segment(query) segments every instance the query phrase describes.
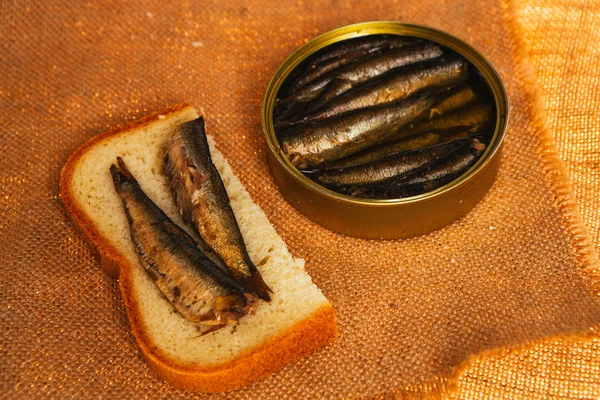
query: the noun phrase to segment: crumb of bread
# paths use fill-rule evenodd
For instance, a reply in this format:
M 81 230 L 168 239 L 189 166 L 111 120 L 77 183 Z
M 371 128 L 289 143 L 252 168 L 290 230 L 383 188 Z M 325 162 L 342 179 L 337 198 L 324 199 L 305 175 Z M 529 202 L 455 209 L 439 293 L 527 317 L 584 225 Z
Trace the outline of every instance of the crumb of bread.
M 138 261 L 130 236 L 129 227 L 120 200 L 116 194 L 109 171 L 117 156 L 121 156 L 146 193 L 176 223 L 182 227 L 182 221 L 177 211 L 162 171 L 163 155 L 175 125 L 197 117 L 196 111 L 190 107 L 172 115 L 160 115 L 154 122 L 131 131 L 109 137 L 86 151 L 85 157 L 79 160 L 69 185 L 78 206 L 94 223 L 100 234 L 132 264 L 132 301 L 139 310 L 139 325 L 151 342 L 164 356 L 181 364 L 209 367 L 231 362 L 279 336 L 295 325 L 309 318 L 318 310 L 331 305 L 304 270 L 304 260 L 293 258 L 262 210 L 254 203 L 210 137 L 209 142 L 213 160 L 222 177 L 251 258 L 258 266 L 263 279 L 273 291 L 271 303 L 261 301 L 254 314 L 245 316 L 236 324 L 201 337 L 196 326 L 174 311 L 173 307 L 163 298 Z

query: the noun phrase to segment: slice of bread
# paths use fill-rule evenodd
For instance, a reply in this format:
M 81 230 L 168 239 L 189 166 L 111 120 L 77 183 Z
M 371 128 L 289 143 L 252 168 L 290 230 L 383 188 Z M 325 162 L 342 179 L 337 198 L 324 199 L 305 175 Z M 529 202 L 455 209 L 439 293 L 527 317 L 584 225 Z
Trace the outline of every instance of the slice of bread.
M 131 327 L 144 356 L 157 373 L 173 385 L 189 390 L 208 392 L 226 391 L 248 384 L 331 342 L 337 335 L 334 309 L 304 270 L 302 260 L 294 259 L 264 213 L 252 200 L 210 137 L 211 154 L 228 192 L 231 203 L 251 258 L 273 293 L 271 303 L 260 301 L 255 313 L 243 317 L 238 323 L 200 337 L 197 327 L 177 313 L 161 294 L 139 262 L 130 237 L 129 226 L 121 203 L 115 191 L 108 168 L 121 156 L 148 196 L 176 223 L 194 235 L 189 229 L 184 227 L 162 173 L 163 157 L 168 140 L 176 124 L 199 117 L 196 110 L 184 104 L 150 116 L 128 127 L 111 131 L 93 138 L 72 154 L 62 171 L 60 187 L 61 197 L 70 217 L 96 252 L 107 272 L 118 276 Z

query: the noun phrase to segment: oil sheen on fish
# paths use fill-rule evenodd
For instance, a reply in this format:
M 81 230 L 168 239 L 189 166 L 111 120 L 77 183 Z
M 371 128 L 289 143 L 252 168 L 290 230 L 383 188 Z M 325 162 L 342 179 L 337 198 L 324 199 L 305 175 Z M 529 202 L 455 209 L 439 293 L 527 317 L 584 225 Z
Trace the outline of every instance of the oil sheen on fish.
M 332 70 L 349 63 L 367 54 L 389 49 L 399 48 L 409 44 L 418 42 L 419 39 L 400 37 L 383 37 L 375 38 L 371 37 L 370 40 L 360 39 L 348 40 L 344 42 L 330 51 L 325 51 L 319 54 L 311 60 L 305 72 L 298 76 L 290 86 L 292 91 L 309 83 Z
M 478 141 L 482 136 L 463 140 L 462 144 L 459 148 L 443 157 L 414 170 L 406 174 L 379 184 L 363 186 L 350 186 L 340 187 L 340 192 L 356 197 L 376 199 L 392 199 L 409 197 L 432 191 L 450 182 L 466 172 L 481 156 L 487 147 L 482 141 Z
M 465 82 L 467 78 L 467 64 L 464 59 L 454 58 L 449 60 L 443 58 L 420 63 L 404 68 L 395 69 L 379 77 L 375 82 L 367 83 L 352 90 L 341 94 L 325 105 L 307 116 L 302 120 L 307 121 L 320 120 L 358 109 L 398 101 L 422 90 L 456 86 Z
M 322 106 L 334 98 L 366 81 L 381 75 L 393 69 L 405 66 L 411 64 L 440 57 L 443 54 L 441 46 L 431 43 L 425 43 L 410 45 L 383 53 L 379 55 L 347 67 L 337 73 L 334 80 L 328 85 L 314 102 L 310 104 L 310 107 L 317 108 Z
M 379 160 L 390 155 L 427 147 L 434 145 L 440 140 L 441 135 L 433 132 L 428 132 L 422 134 L 397 141 L 392 143 L 375 146 L 364 151 L 332 162 L 325 165 L 324 169 L 328 170 L 346 168 Z
M 416 170 L 406 176 L 397 178 L 386 185 L 390 193 L 398 193 L 401 191 L 414 191 L 415 187 L 421 189 L 423 192 L 430 191 L 447 183 L 453 180 L 468 170 L 481 157 L 487 146 L 481 141 L 480 138 L 471 138 L 458 149 L 435 161 L 426 166 L 422 169 Z
M 300 88 L 311 82 L 329 72 L 356 60 L 356 59 L 371 52 L 365 50 L 360 52 L 353 52 L 347 53 L 337 58 L 330 59 L 320 64 L 311 64 L 305 72 L 295 81 L 290 86 L 290 91 L 298 90 Z
M 370 163 L 332 171 L 326 171 L 317 175 L 316 179 L 318 183 L 328 187 L 345 186 L 357 186 L 372 185 L 381 183 L 391 179 L 397 179 L 416 169 L 450 153 L 463 145 L 458 139 L 450 143 L 419 150 L 393 155 Z
M 171 139 L 165 157 L 164 172 L 168 179 L 170 188 L 176 200 L 177 207 L 185 222 L 195 227 L 200 236 L 223 261 L 234 278 L 251 293 L 265 300 L 270 301 L 269 289 L 249 256 L 233 211 L 230 205 L 229 198 L 220 176 L 212 161 L 204 127 L 203 117 L 181 124 Z
M 402 185 L 407 186 L 418 184 L 423 184 L 434 181 L 445 183 L 464 172 L 482 155 L 487 146 L 476 138 L 470 140 L 469 146 L 464 146 L 456 151 L 449 154 L 445 157 L 437 162 L 433 163 L 427 170 L 420 173 L 416 172 L 410 176 L 408 176 L 404 179 L 397 182 L 398 187 Z
M 383 35 L 375 36 L 371 35 L 347 40 L 330 46 L 322 50 L 311 59 L 311 64 L 319 64 L 331 59 L 336 59 L 348 53 L 366 50 L 371 52 L 389 48 L 389 49 L 404 46 L 404 45 L 418 41 L 419 39 L 410 37 Z
M 443 115 L 474 103 L 477 101 L 477 97 L 470 85 L 465 85 L 452 92 L 449 96 L 445 98 L 434 106 L 430 111 L 430 118 L 434 117 L 437 115 Z
M 430 108 L 433 102 L 429 95 L 421 95 L 414 98 L 381 107 L 375 107 L 354 112 L 339 118 L 335 118 L 291 128 L 293 132 L 281 136 L 281 148 L 286 156 L 295 167 L 302 169 L 319 166 L 324 163 L 345 157 L 382 142 L 387 136 L 401 126 L 408 123 Z
M 253 301 L 251 296 L 246 296 L 244 288 L 200 251 L 193 238 L 171 221 L 158 206 L 149 199 L 127 168 L 120 156 L 117 165 L 112 165 L 110 170 L 116 191 L 122 201 L 131 231 L 131 237 L 142 265 L 164 296 L 180 314 L 194 323 L 217 326 L 234 322 L 251 310 Z
M 491 105 L 486 103 L 482 103 L 459 109 L 451 113 L 437 116 L 433 118 L 418 123 L 413 126 L 406 126 L 401 128 L 388 138 L 387 141 L 397 140 L 401 138 L 411 136 L 419 133 L 431 131 L 443 131 L 453 129 L 467 129 L 474 132 L 492 124 L 493 110 Z
M 324 169 L 330 170 L 335 169 L 346 168 L 379 160 L 385 157 L 395 154 L 429 147 L 447 143 L 457 139 L 465 138 L 475 134 L 464 129 L 463 131 L 428 132 L 420 134 L 396 141 L 397 142 L 386 143 L 370 148 L 362 152 L 333 162 L 326 165 Z
M 348 65 L 333 70 L 325 74 L 305 85 L 297 88 L 289 97 L 285 99 L 279 107 L 285 107 L 283 103 L 295 102 L 299 103 L 311 101 L 323 93 L 324 97 L 317 99 L 318 104 L 310 104 L 306 107 L 315 108 L 339 94 L 361 83 L 395 68 L 441 56 L 442 52 L 441 46 L 431 43 L 422 44 L 419 43 L 390 50 L 382 53 L 367 55 Z M 335 81 L 334 85 L 329 91 L 329 85 Z

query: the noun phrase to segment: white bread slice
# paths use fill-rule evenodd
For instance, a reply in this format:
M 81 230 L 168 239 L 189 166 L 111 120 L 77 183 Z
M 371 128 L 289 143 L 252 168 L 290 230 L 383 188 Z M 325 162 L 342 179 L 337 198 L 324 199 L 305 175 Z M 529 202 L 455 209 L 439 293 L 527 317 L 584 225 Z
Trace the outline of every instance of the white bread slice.
M 139 262 L 131 241 L 128 223 L 110 176 L 109 167 L 121 156 L 148 196 L 179 225 L 183 225 L 162 173 L 163 154 L 174 127 L 179 123 L 197 118 L 197 110 L 184 104 L 150 116 L 128 127 L 111 131 L 93 138 L 72 154 L 61 173 L 60 191 L 62 200 L 70 217 L 99 257 L 102 264 L 109 273 L 119 276 L 120 286 L 132 330 L 146 359 L 159 375 L 175 386 L 189 390 L 212 392 L 231 390 L 264 376 L 332 341 L 338 335 L 332 306 L 303 269 L 303 262 L 293 258 L 263 212 L 252 200 L 210 137 L 211 154 L 224 182 L 249 253 L 267 284 L 273 291 L 271 303 L 260 301 L 255 314 L 244 316 L 237 324 L 200 337 L 196 326 L 184 318 L 164 299 Z

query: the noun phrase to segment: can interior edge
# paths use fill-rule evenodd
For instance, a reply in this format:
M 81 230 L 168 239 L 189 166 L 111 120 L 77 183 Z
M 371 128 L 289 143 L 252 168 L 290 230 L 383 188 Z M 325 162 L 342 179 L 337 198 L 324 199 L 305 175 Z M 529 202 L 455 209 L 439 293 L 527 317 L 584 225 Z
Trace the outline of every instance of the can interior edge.
M 262 123 L 268 147 L 271 154 L 269 161 L 272 173 L 274 168 L 282 169 L 285 174 L 272 174 L 282 192 L 296 191 L 301 187 L 304 195 L 312 198 L 304 202 L 310 206 L 314 201 L 328 200 L 334 204 L 355 208 L 359 213 L 370 213 L 369 209 L 378 214 L 385 210 L 391 211 L 397 208 L 413 209 L 416 205 L 434 204 L 436 196 L 441 201 L 453 192 L 468 191 L 470 181 L 484 173 L 486 168 L 497 168 L 497 159 L 508 122 L 508 103 L 506 91 L 498 74 L 491 64 L 477 51 L 461 40 L 441 31 L 424 26 L 392 21 L 373 21 L 346 26 L 325 33 L 311 40 L 298 48 L 281 64 L 268 84 L 262 103 Z M 376 34 L 392 34 L 419 37 L 437 42 L 459 53 L 475 66 L 488 85 L 496 105 L 496 125 L 489 147 L 480 159 L 462 176 L 435 190 L 415 196 L 401 199 L 381 200 L 356 198 L 334 192 L 315 183 L 299 172 L 284 156 L 276 138 L 273 122 L 273 110 L 276 97 L 281 86 L 293 69 L 309 56 L 322 48 L 334 43 L 351 38 Z M 284 197 L 296 208 L 310 218 L 315 220 L 330 229 L 353 236 L 366 237 L 378 237 L 373 231 L 364 233 L 328 225 L 322 218 L 315 218 L 315 210 L 310 211 L 302 205 L 302 201 L 290 201 L 290 193 L 284 193 Z M 495 175 L 495 169 L 492 174 L 487 174 L 492 180 Z M 467 210 L 451 220 L 454 220 L 465 214 Z M 478 192 L 479 201 L 487 190 L 483 194 Z M 286 175 L 290 182 L 282 181 Z M 432 226 L 432 231 L 442 226 Z M 415 235 L 401 235 L 397 237 L 406 237 Z

